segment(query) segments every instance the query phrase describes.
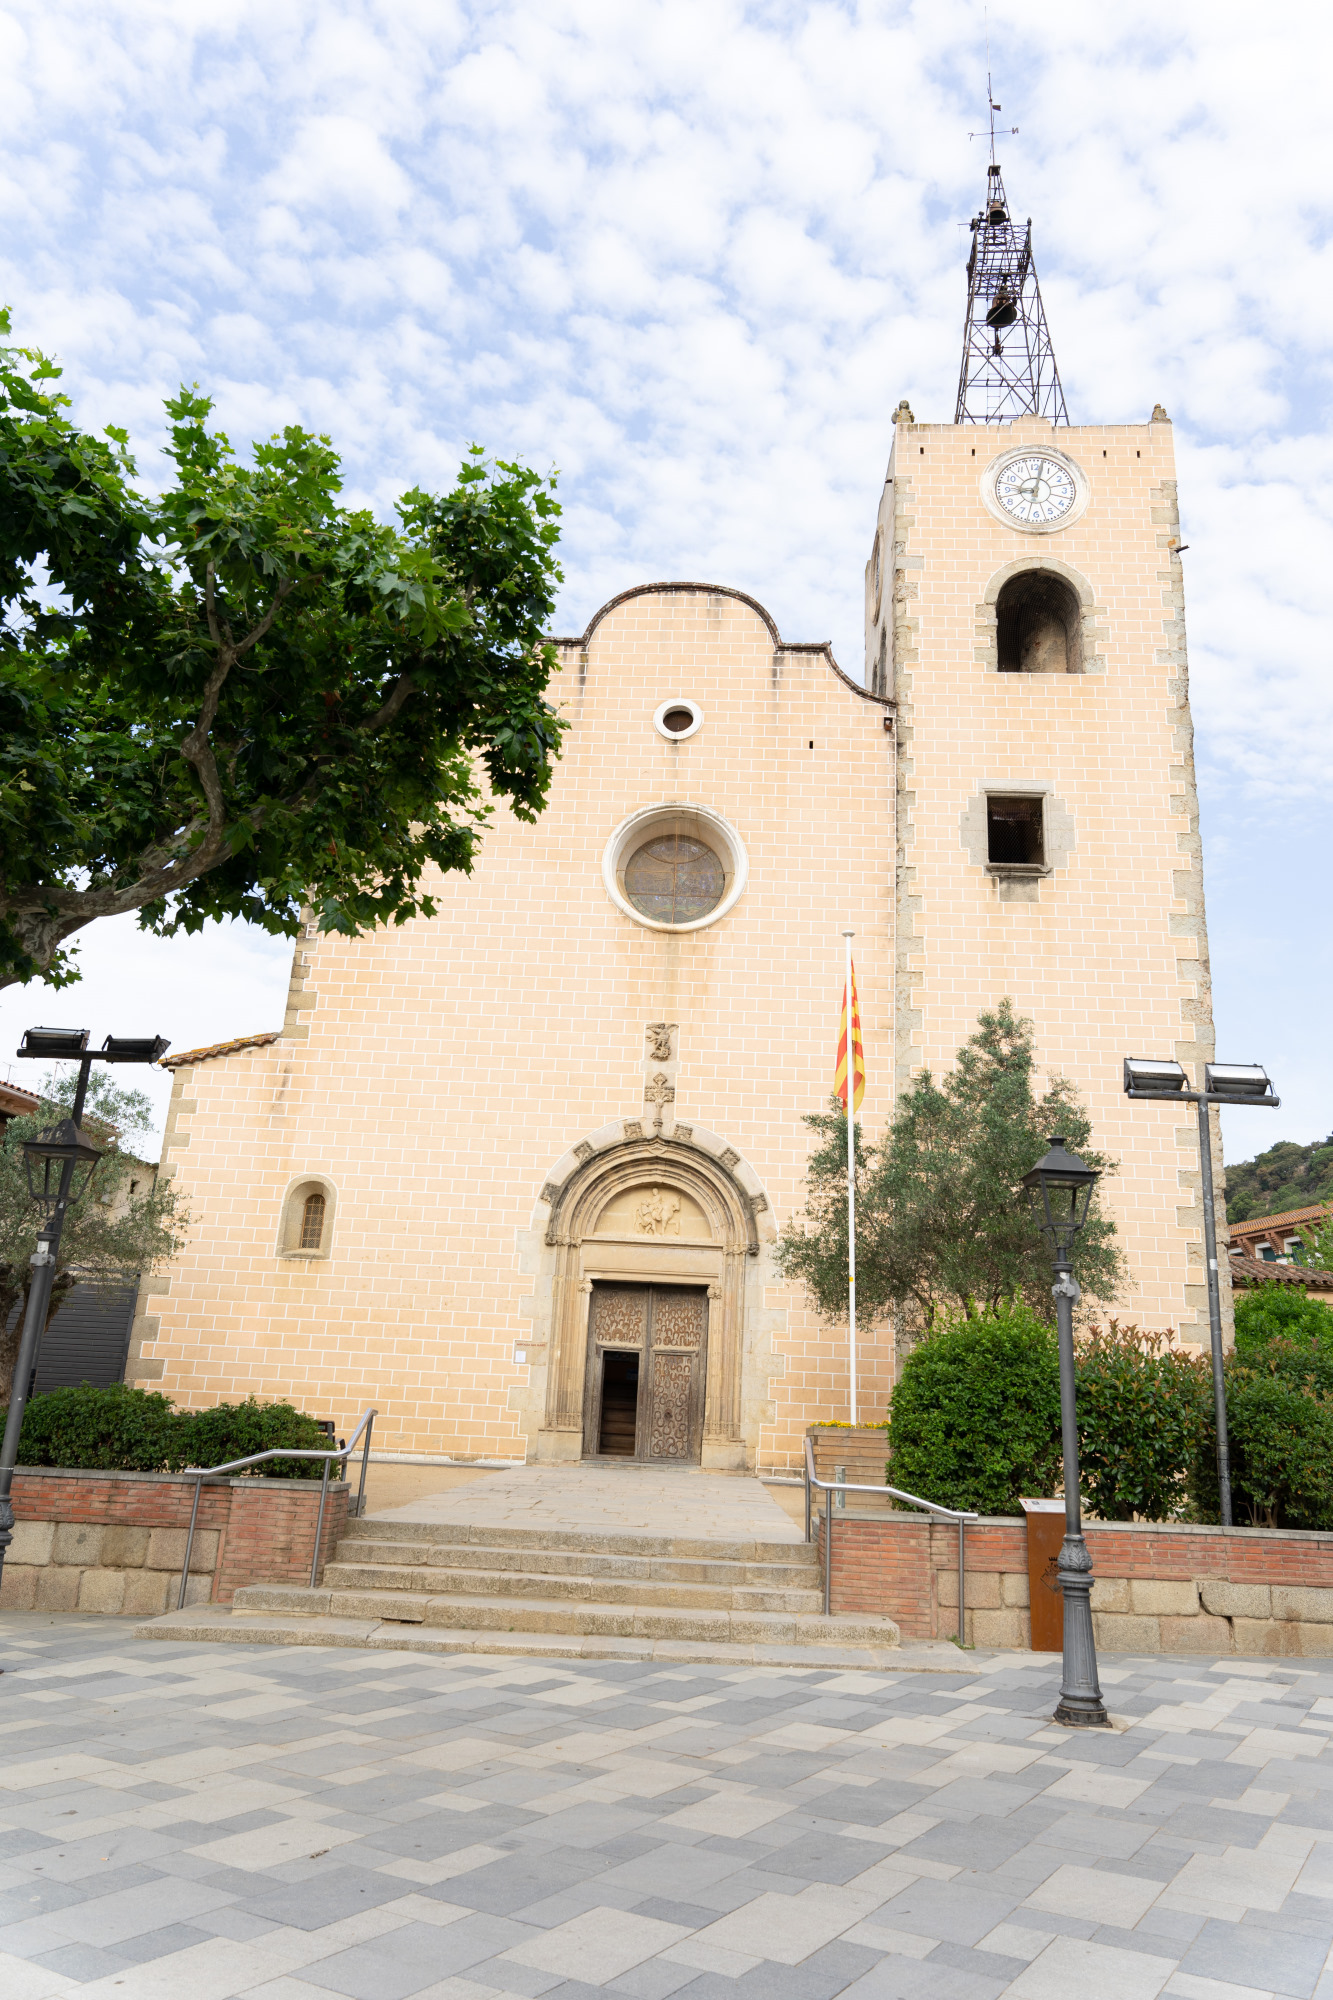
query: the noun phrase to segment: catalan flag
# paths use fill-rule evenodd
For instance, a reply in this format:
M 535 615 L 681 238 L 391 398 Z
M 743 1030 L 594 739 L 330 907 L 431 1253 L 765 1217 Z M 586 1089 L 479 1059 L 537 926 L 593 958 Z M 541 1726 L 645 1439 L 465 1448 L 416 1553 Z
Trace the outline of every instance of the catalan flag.
M 835 1093 L 845 1110 L 847 1106 L 848 995 L 850 989 L 852 1058 L 854 1086 L 853 1114 L 860 1111 L 865 1089 L 865 1061 L 854 971 L 849 959 L 849 979 L 845 989 L 840 1024 L 835 1080 Z

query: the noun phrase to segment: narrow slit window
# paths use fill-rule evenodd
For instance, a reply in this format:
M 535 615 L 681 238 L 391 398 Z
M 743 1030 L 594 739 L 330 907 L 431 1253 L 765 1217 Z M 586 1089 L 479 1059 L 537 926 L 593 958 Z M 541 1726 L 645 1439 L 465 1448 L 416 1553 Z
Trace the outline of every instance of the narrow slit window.
M 1043 799 L 1039 796 L 990 796 L 987 801 L 988 859 L 991 864 L 1003 866 L 1044 866 Z
M 321 1192 L 314 1192 L 307 1196 L 303 1206 L 301 1230 L 299 1247 L 303 1250 L 319 1250 L 322 1244 L 326 1207 L 326 1198 Z

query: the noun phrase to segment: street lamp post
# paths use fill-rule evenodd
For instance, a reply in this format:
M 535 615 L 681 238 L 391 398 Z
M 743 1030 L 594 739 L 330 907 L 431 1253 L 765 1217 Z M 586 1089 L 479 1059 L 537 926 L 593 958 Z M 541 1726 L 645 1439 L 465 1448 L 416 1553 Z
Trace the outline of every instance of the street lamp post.
M 1066 1527 L 1058 1564 L 1058 1582 L 1063 1595 L 1063 1660 L 1061 1692 L 1053 1720 L 1068 1727 L 1109 1726 L 1099 1683 L 1090 1601 L 1093 1582 L 1091 1558 L 1082 1533 L 1072 1311 L 1081 1294 L 1071 1268 L 1072 1245 L 1085 1223 L 1098 1173 L 1067 1149 L 1063 1137 L 1053 1137 L 1049 1151 L 1023 1179 L 1037 1224 L 1050 1241 L 1055 1279 L 1052 1290 L 1057 1310 Z
M 1224 1385 L 1219 1270 L 1217 1251 L 1210 1112 L 1213 1105 L 1280 1105 L 1266 1072 L 1260 1065 L 1205 1064 L 1204 1090 L 1190 1091 L 1186 1072 L 1179 1062 L 1136 1058 L 1124 1058 L 1124 1090 L 1129 1098 L 1194 1102 L 1197 1112 L 1216 1431 L 1216 1453 L 1222 1526 L 1233 1525 L 1227 1416 Z
M 76 1060 L 80 1066 L 71 1115 L 23 1144 L 30 1197 L 46 1214 L 31 1261 L 32 1275 L 0 1453 L 0 1577 L 2 1581 L 4 1559 L 13 1538 L 14 1516 L 11 1493 L 25 1408 L 37 1360 L 58 1261 L 59 1244 L 69 1205 L 84 1193 L 102 1154 L 80 1129 L 92 1062 L 155 1062 L 170 1044 L 161 1038 L 106 1038 L 101 1051 L 88 1050 L 88 1030 L 28 1029 L 17 1055 L 47 1061 Z

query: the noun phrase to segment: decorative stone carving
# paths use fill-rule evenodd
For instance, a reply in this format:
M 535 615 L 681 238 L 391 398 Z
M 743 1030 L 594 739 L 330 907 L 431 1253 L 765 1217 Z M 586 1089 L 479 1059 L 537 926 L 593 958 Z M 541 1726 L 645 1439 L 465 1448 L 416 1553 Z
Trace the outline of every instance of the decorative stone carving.
M 624 1136 L 627 1141 L 638 1141 L 644 1138 L 644 1129 L 641 1121 L 635 1120 L 626 1120 L 623 1126 Z
M 728 1148 L 721 1156 L 721 1165 L 730 1172 L 738 1165 L 740 1156 L 735 1150 Z
M 750 1197 L 750 1206 L 756 1214 L 764 1212 L 769 1206 L 765 1195 L 761 1193 Z
M 672 1037 L 676 1029 L 677 1023 L 654 1023 L 648 1025 L 646 1031 L 649 1044 L 649 1060 L 658 1063 L 672 1061 L 673 1051 Z
M 690 1142 L 693 1138 L 693 1129 L 692 1125 L 676 1122 L 673 1129 L 672 1138 L 679 1142 Z
M 658 1071 L 645 1086 L 644 1093 L 645 1101 L 656 1105 L 656 1116 L 654 1122 L 654 1132 L 660 1132 L 663 1124 L 662 1110 L 665 1105 L 674 1102 L 675 1096 L 674 1085 L 670 1084 L 664 1073 Z
M 636 1207 L 636 1227 L 640 1233 L 660 1237 L 680 1234 L 681 1197 L 674 1190 L 655 1187 Z
M 574 1148 L 575 1157 L 582 1163 L 589 1161 L 594 1156 L 594 1148 L 586 1141 L 581 1141 Z
M 547 1204 L 553 1204 L 559 1192 L 558 1184 L 552 1182 L 548 1182 L 543 1185 L 540 1195 L 540 1199 Z

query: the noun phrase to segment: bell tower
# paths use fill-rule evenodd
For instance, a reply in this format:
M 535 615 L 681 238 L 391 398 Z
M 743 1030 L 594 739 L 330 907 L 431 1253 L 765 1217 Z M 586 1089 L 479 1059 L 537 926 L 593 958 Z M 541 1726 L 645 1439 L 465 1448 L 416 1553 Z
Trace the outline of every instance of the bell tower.
M 1031 226 L 1014 226 L 993 154 L 969 256 L 963 360 L 953 423 L 919 423 L 905 400 L 894 413 L 894 440 L 866 577 L 866 685 L 898 702 L 895 1023 L 896 1090 L 922 1069 L 947 1070 L 981 1012 L 1007 995 L 1033 1021 L 1039 1070 L 1066 1074 L 1089 1107 L 1098 1143 L 1121 1163 L 1103 1190 L 1132 1274 L 1117 1315 L 1206 1344 L 1208 1320 L 1199 1146 L 1191 1121 L 1123 1098 L 1121 1058 L 1142 1051 L 1174 1056 L 1199 1080 L 1213 1053 L 1212 1009 L 1184 623 L 1183 571 L 1171 424 L 1159 404 L 1147 422 L 1070 425 L 1033 264 Z

